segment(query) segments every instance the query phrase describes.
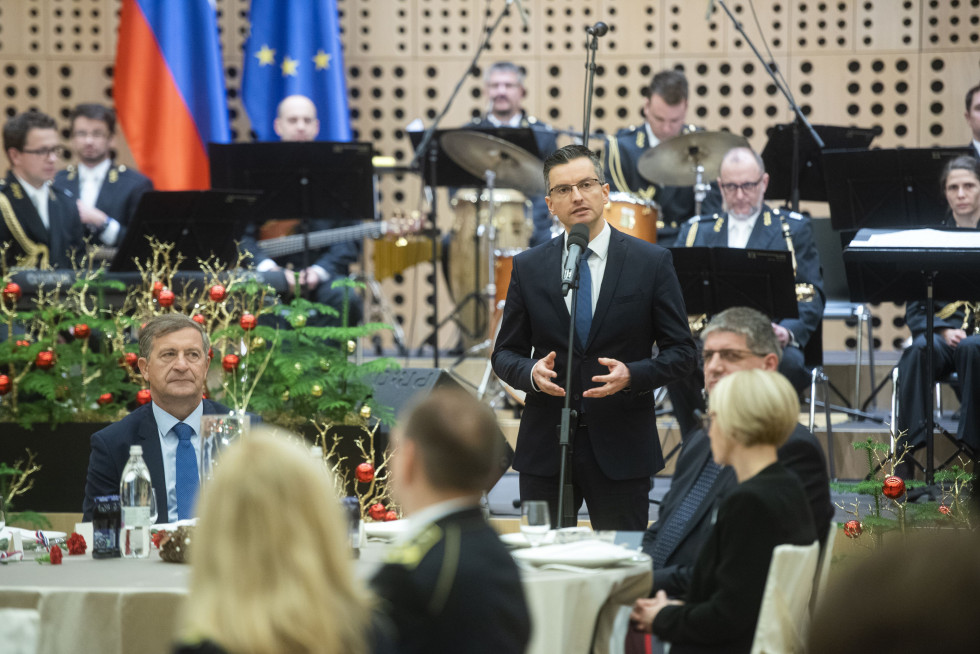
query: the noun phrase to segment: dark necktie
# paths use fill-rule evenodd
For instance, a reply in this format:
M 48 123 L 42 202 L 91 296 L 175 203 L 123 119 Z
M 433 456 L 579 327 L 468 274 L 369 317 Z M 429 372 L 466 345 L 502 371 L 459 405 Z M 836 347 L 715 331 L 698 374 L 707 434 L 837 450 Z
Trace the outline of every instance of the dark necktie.
M 673 552 L 685 533 L 685 528 L 707 495 L 721 468 L 709 457 L 691 491 L 687 494 L 678 507 L 668 518 L 666 522 L 660 530 L 652 554 L 654 569 L 663 568 L 666 560 Z
M 592 282 L 590 269 L 588 265 L 588 259 L 594 253 L 589 249 L 585 249 L 579 261 L 579 285 L 575 317 L 575 329 L 579 344 L 584 348 L 587 343 L 592 320 Z
M 176 491 L 178 519 L 182 520 L 192 518 L 199 482 L 197 457 L 191 440 L 194 434 L 193 428 L 183 422 L 179 422 L 173 427 L 173 431 L 177 436 L 179 440 L 176 453 Z

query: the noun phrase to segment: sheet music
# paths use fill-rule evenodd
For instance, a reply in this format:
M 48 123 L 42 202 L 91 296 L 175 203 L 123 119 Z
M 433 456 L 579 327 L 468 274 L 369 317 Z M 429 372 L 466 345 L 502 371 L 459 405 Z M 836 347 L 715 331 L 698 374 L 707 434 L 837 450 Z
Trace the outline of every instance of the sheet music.
M 980 230 L 940 230 L 927 228 L 923 229 L 898 230 L 894 231 L 862 230 L 850 244 L 850 247 L 893 248 L 956 248 L 960 249 L 971 248 L 980 248 Z

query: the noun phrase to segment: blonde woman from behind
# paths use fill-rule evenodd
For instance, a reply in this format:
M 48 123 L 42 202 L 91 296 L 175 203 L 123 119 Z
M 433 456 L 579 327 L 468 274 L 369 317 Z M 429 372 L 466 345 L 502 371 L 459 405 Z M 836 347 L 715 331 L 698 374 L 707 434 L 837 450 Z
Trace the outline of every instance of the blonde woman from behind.
M 251 436 L 226 453 L 213 480 L 203 490 L 198 522 L 193 541 L 190 594 L 185 605 L 182 642 L 174 652 L 253 654 L 357 653 L 371 651 L 369 597 L 355 581 L 346 542 L 347 528 L 328 472 L 309 457 L 305 448 L 262 430 L 253 430 Z

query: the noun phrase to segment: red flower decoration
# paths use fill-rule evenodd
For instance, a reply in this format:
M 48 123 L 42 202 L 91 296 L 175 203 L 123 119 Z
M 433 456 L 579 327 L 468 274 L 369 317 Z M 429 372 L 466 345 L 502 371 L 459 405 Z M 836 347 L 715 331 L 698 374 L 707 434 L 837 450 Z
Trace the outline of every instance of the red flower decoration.
M 375 503 L 368 508 L 368 513 L 371 518 L 376 521 L 382 521 L 385 517 L 387 510 L 383 504 L 379 503 Z
M 170 307 L 174 304 L 175 298 L 175 294 L 171 291 L 167 289 L 164 289 L 159 292 L 158 301 L 161 307 Z
M 154 299 L 158 299 L 160 294 L 164 287 L 163 283 L 160 281 L 154 281 L 152 285 L 152 296 Z
M 26 348 L 30 346 L 30 342 L 27 340 L 17 340 L 15 343 L 16 346 L 20 348 Z
M 224 356 L 222 360 L 222 366 L 225 371 L 230 373 L 234 371 L 238 367 L 240 360 L 238 356 L 234 354 L 229 354 Z
M 201 325 L 205 325 L 206 320 L 204 316 L 201 314 L 195 314 L 192 318 L 193 321 Z
M 12 383 L 8 375 L 0 375 L 0 395 L 5 395 L 9 393 L 12 389 Z
M 78 323 L 74 328 L 74 337 L 81 339 L 85 339 L 89 337 L 91 333 L 91 329 L 88 325 L 83 323 Z
M 882 494 L 891 499 L 897 499 L 905 493 L 906 489 L 905 483 L 903 479 L 897 476 L 891 475 L 893 476 L 886 477 L 883 483 Z
M 137 401 L 140 405 L 144 405 L 150 402 L 152 398 L 150 390 L 146 389 L 142 389 L 137 392 Z
M 84 537 L 76 532 L 73 532 L 68 538 L 66 542 L 68 549 L 69 555 L 80 555 L 85 554 L 87 547 Z
M 248 331 L 253 329 L 256 327 L 257 321 L 256 317 L 253 314 L 247 313 L 240 318 L 240 325 L 242 329 Z
M 9 282 L 4 287 L 2 292 L 4 300 L 15 302 L 20 299 L 22 295 L 22 291 L 19 285 L 13 282 Z
M 939 512 L 943 514 L 944 515 L 951 515 L 951 508 L 948 506 L 944 504 L 940 504 L 938 508 Z
M 49 553 L 50 561 L 51 565 L 59 565 L 62 563 L 63 553 L 59 545 L 53 545 L 50 549 Z
M 113 395 L 110 393 L 105 393 L 99 396 L 97 401 L 100 406 L 105 406 L 109 404 L 113 401 Z
M 162 543 L 169 539 L 169 532 L 163 530 L 159 530 L 152 533 L 151 537 L 151 541 L 152 545 L 158 549 Z
M 364 483 L 370 482 L 374 479 L 375 473 L 375 468 L 371 463 L 363 462 L 356 467 L 355 471 L 355 475 L 358 481 Z
M 393 521 L 398 519 L 398 514 L 393 510 L 388 510 L 385 514 L 384 521 Z
M 854 539 L 860 536 L 863 531 L 861 523 L 857 520 L 849 520 L 844 525 L 843 530 L 846 537 Z
M 226 290 L 224 286 L 217 284 L 210 288 L 209 292 L 209 296 L 211 300 L 215 302 L 219 302 L 223 301 L 226 297 Z
M 35 364 L 38 368 L 45 369 L 49 369 L 53 367 L 56 360 L 55 353 L 50 350 L 38 352 L 35 360 Z

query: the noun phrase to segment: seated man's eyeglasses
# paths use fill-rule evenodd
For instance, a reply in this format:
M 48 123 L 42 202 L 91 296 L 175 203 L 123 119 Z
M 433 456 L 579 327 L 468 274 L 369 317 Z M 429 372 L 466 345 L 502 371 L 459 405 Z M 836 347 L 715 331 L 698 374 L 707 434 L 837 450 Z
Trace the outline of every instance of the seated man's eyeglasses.
M 596 178 L 587 178 L 575 184 L 567 185 L 556 185 L 549 190 L 549 195 L 559 199 L 565 199 L 571 195 L 573 188 L 578 188 L 579 192 L 584 195 L 597 190 L 601 187 L 600 181 Z
M 53 155 L 59 157 L 65 153 L 65 149 L 60 145 L 58 146 L 34 149 L 26 149 L 22 150 L 23 153 L 28 154 L 41 156 L 43 158 L 48 158 Z
M 747 193 L 755 189 L 762 181 L 761 175 L 758 180 L 739 184 L 733 183 L 724 183 L 720 184 L 720 188 L 725 192 L 733 194 L 740 190 L 744 193 Z

